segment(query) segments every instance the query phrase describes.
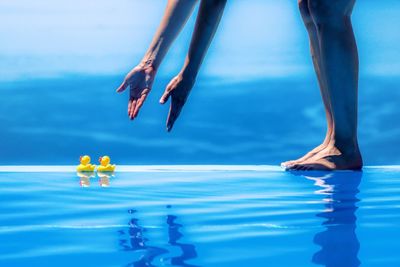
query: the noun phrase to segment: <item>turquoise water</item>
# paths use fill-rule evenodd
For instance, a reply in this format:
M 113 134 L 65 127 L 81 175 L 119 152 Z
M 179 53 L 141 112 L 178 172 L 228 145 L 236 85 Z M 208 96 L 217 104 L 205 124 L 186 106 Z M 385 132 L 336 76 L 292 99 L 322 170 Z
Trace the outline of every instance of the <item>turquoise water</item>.
M 0 203 L 0 266 L 256 266 L 274 266 L 297 267 L 322 265 L 338 267 L 371 266 L 400 266 L 400 256 L 397 251 L 397 244 L 400 237 L 400 167 L 367 168 L 362 172 L 319 172 L 295 173 L 285 172 L 276 167 L 260 166 L 166 166 L 160 167 L 134 167 L 116 173 L 114 177 L 104 177 L 80 178 L 71 171 L 36 169 L 26 172 L 1 172 Z

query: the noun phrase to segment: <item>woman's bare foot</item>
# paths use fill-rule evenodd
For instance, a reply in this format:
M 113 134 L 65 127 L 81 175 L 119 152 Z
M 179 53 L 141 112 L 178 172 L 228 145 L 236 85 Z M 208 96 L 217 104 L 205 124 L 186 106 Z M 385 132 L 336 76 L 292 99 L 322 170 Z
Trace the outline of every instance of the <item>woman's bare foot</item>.
M 302 162 L 289 166 L 286 170 L 299 170 L 303 171 L 310 170 L 360 170 L 363 164 L 361 155 L 359 150 L 357 146 L 352 149 L 347 149 L 347 152 L 341 152 L 336 146 L 332 145 L 328 145 L 325 149 L 321 150 L 321 151 L 310 158 Z
M 289 167 L 307 160 L 315 155 L 321 151 L 326 148 L 327 144 L 324 142 L 307 153 L 303 156 L 295 160 L 291 160 L 287 161 L 281 163 L 281 166 L 285 168 L 289 168 Z
M 330 125 L 331 121 L 332 120 L 328 119 L 328 129 L 324 140 L 321 144 L 310 151 L 300 158 L 296 159 L 297 160 L 292 160 L 284 162 L 281 163 L 281 166 L 285 168 L 288 168 L 296 164 L 299 164 L 311 158 L 317 154 L 325 149 L 330 143 L 331 138 L 332 134 L 332 128 L 334 128 Z

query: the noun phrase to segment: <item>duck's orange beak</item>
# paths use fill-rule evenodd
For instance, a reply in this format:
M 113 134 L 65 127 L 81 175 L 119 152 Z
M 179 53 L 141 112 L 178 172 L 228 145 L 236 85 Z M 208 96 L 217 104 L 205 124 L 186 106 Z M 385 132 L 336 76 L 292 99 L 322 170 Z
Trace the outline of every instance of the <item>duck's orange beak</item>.
M 82 158 L 82 156 L 80 156 L 80 161 Z
M 99 157 L 99 161 L 101 164 L 102 157 Z

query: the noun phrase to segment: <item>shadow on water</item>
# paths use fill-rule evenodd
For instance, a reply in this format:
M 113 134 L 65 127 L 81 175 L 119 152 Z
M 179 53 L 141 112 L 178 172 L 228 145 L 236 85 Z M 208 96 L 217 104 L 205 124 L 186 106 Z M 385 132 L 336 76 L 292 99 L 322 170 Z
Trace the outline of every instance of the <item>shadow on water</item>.
M 134 217 L 130 220 L 127 233 L 130 238 L 126 239 L 123 238 L 119 240 L 119 244 L 124 251 L 140 252 L 139 259 L 128 264 L 125 266 L 140 267 L 148 267 L 154 266 L 154 260 L 161 255 L 167 254 L 170 252 L 165 248 L 153 246 L 149 246 L 146 244 L 150 241 L 145 236 L 147 229 L 139 224 L 139 219 L 135 216 L 137 212 L 136 210 L 129 210 L 129 213 L 133 214 Z M 164 263 L 169 261 L 172 266 L 182 266 L 195 267 L 195 265 L 186 264 L 186 260 L 197 258 L 197 253 L 194 245 L 177 242 L 184 236 L 179 230 L 184 226 L 176 222 L 178 218 L 177 216 L 168 214 L 166 220 L 168 227 L 168 244 L 177 247 L 181 250 L 181 254 L 179 256 L 171 257 L 162 257 L 159 261 Z M 118 234 L 124 235 L 126 234 L 126 230 L 120 230 Z M 167 204 L 168 209 L 172 207 Z
M 358 197 L 359 189 L 358 189 L 362 176 L 362 171 L 359 172 L 333 172 L 329 173 L 319 172 L 311 172 L 304 175 L 307 178 L 315 181 L 315 185 L 321 188 L 314 193 L 322 196 L 325 203 L 325 210 L 315 215 L 325 220 L 322 224 L 325 229 L 314 236 L 314 243 L 322 248 L 314 254 L 311 261 L 316 264 L 328 267 L 356 267 L 361 265 L 358 255 L 360 244 L 356 232 L 357 214 L 356 216 Z

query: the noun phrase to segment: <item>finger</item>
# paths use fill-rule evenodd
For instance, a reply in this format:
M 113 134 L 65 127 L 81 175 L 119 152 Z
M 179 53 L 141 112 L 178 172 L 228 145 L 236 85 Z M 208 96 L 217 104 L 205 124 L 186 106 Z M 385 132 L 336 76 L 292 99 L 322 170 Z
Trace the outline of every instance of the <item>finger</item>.
M 130 111 L 132 103 L 132 99 L 129 99 L 127 112 L 128 116 L 130 115 Z
M 170 91 L 167 89 L 161 97 L 159 101 L 160 104 L 165 104 L 168 100 L 170 96 L 172 91 Z
M 170 96 L 173 91 L 173 90 L 175 83 L 175 79 L 172 79 L 169 84 L 168 84 L 164 93 L 161 97 L 159 101 L 160 104 L 165 104 L 168 100 Z
M 137 104 L 137 99 L 133 99 L 132 102 L 132 103 L 129 114 L 130 119 L 133 120 L 134 118 L 133 114 L 136 106 Z
M 170 132 L 176 120 L 180 114 L 181 111 L 184 104 L 184 102 L 182 101 L 176 100 L 172 100 L 169 113 L 167 120 L 167 131 Z
M 136 93 L 135 88 L 130 85 L 130 100 L 132 101 L 129 111 L 129 117 L 132 121 L 133 117 L 133 112 L 137 103 L 137 101 L 138 97 L 134 94 Z
M 124 91 L 128 86 L 128 83 L 124 80 L 121 85 L 120 85 L 116 91 L 116 92 L 120 93 Z
M 142 106 L 145 100 L 146 100 L 147 94 L 143 94 L 137 102 L 136 106 L 133 113 L 133 117 L 136 118 L 140 109 Z

